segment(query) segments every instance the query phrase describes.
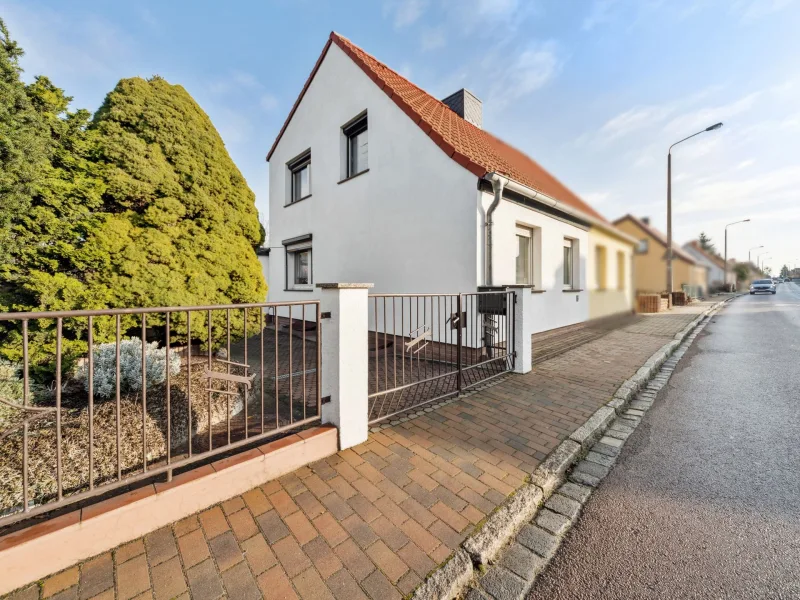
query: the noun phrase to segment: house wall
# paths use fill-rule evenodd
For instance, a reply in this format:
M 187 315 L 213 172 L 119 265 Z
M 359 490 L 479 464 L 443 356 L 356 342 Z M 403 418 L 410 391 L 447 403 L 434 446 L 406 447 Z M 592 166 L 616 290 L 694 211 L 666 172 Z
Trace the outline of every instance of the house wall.
M 709 288 L 718 288 L 722 286 L 725 278 L 724 269 L 693 248 L 692 246 L 688 244 L 682 248 L 699 262 L 698 263 L 708 268 L 708 272 L 707 276 Z M 729 272 L 728 279 L 730 283 L 734 283 L 733 278 Z
M 589 231 L 589 247 L 587 257 L 587 288 L 589 292 L 589 318 L 592 319 L 633 311 L 633 254 L 634 246 L 630 243 L 608 233 L 600 228 L 592 227 Z M 605 288 L 603 289 L 597 275 L 603 268 L 596 263 L 598 246 L 605 249 Z M 619 287 L 618 252 L 623 254 L 622 288 Z
M 629 220 L 624 220 L 614 225 L 619 229 L 638 240 L 648 239 L 648 249 L 645 253 L 635 252 L 634 257 L 634 274 L 633 285 L 636 293 L 659 293 L 666 290 L 666 248 L 660 241 L 651 236 Z M 682 285 L 702 285 L 705 291 L 707 284 L 702 276 L 692 270 L 695 265 L 690 263 L 673 253 L 673 290 L 680 290 Z
M 503 198 L 493 215 L 493 285 L 507 285 L 516 283 L 517 226 L 528 227 L 537 232 L 539 237 L 534 244 L 534 288 L 545 292 L 533 294 L 533 311 L 535 315 L 534 333 L 573 324 L 587 320 L 589 315 L 588 294 L 586 287 L 586 269 L 589 238 L 587 230 L 572 223 L 561 220 Z M 565 237 L 577 240 L 578 250 L 575 254 L 576 287 L 579 292 L 565 292 L 563 284 L 563 241 Z M 484 270 L 484 215 L 493 199 L 493 194 L 482 192 L 476 223 L 476 236 L 479 246 L 476 277 L 482 282 Z
M 270 160 L 270 218 L 269 297 L 272 302 L 319 299 L 321 291 L 285 291 L 285 251 L 281 240 L 312 233 L 312 282 L 356 282 L 375 283 L 372 293 L 473 292 L 477 286 L 475 263 L 477 240 L 475 234 L 475 207 L 477 200 L 477 178 L 449 158 L 358 66 L 335 45 L 331 46 Z M 369 171 L 342 183 L 342 126 L 366 109 L 368 113 Z M 311 148 L 311 197 L 288 206 L 288 161 Z

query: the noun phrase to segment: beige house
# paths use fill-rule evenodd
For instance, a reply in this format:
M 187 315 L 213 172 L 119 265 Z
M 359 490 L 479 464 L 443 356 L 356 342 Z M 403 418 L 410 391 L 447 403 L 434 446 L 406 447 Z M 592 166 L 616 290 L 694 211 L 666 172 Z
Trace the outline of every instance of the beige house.
M 665 235 L 650 225 L 648 218 L 639 219 L 629 214 L 613 222 L 616 227 L 636 239 L 638 243 L 634 257 L 634 288 L 637 293 L 659 293 L 666 290 L 666 257 L 667 241 Z M 695 258 L 673 242 L 672 249 L 673 258 L 672 267 L 673 291 L 686 290 L 691 296 L 704 296 L 708 290 L 708 268 L 698 263 Z
M 589 230 L 589 250 L 587 254 L 587 284 L 589 292 L 589 318 L 594 319 L 633 311 L 634 307 L 633 260 L 637 239 L 614 227 L 599 223 L 592 223 Z

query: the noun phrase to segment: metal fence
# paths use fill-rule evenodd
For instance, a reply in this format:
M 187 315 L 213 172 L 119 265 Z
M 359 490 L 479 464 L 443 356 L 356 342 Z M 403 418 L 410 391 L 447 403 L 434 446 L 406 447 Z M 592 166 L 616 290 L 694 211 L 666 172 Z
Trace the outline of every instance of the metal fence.
M 0 527 L 161 474 L 171 478 L 172 471 L 242 447 L 285 430 L 315 422 L 320 418 L 320 347 L 317 342 L 320 320 L 318 301 L 300 302 L 0 314 Z
M 411 409 L 461 392 L 514 368 L 514 293 L 506 291 L 463 294 L 371 294 L 369 304 L 369 419 L 371 423 L 386 419 Z

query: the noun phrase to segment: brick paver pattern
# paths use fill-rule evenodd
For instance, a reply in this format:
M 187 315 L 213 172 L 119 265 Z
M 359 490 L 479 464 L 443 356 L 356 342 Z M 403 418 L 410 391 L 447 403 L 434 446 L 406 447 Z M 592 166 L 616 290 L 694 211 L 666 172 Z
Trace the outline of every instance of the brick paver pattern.
M 681 311 L 650 315 L 537 365 L 530 374 L 515 376 L 419 417 L 370 435 L 367 442 L 305 467 L 48 578 L 10 595 L 14 599 L 197 599 L 232 598 L 384 600 L 399 599 L 413 591 L 434 568 L 445 561 L 478 523 L 512 493 L 551 450 L 590 416 L 651 355 L 707 305 L 696 304 Z

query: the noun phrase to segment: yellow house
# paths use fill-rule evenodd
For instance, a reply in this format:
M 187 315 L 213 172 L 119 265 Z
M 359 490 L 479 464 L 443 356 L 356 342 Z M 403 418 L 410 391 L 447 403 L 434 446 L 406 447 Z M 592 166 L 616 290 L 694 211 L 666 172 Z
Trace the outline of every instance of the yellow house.
M 589 292 L 589 318 L 593 319 L 632 311 L 634 307 L 633 278 L 632 272 L 634 251 L 637 243 L 637 239 L 606 223 L 591 222 L 589 232 L 589 250 L 587 254 L 587 284 Z
M 629 214 L 613 222 L 616 227 L 639 241 L 634 256 L 634 279 L 633 283 L 636 293 L 659 293 L 666 290 L 666 253 L 667 243 L 666 236 L 651 226 L 647 218 L 639 219 Z M 700 264 L 689 254 L 673 242 L 673 290 L 687 289 L 692 296 L 700 296 L 706 293 L 708 286 L 708 268 Z

